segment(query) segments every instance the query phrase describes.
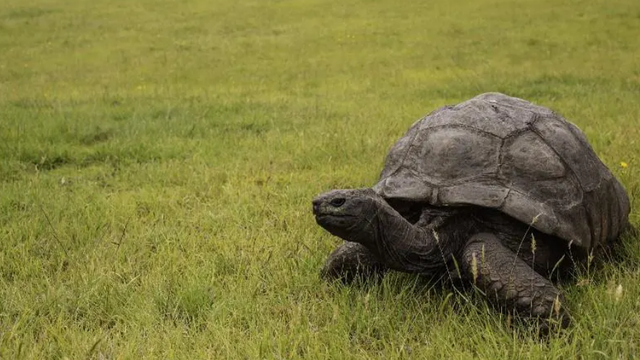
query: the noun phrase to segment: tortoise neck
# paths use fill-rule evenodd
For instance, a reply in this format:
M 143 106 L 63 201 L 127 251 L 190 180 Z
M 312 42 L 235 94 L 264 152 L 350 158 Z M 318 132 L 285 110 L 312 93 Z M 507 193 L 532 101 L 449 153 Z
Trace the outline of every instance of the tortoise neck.
M 363 244 L 373 252 L 389 267 L 396 270 L 413 273 L 427 273 L 436 272 L 442 269 L 451 257 L 450 247 L 446 243 L 448 236 L 441 237 L 433 230 L 413 225 L 389 205 L 381 207 L 372 224 L 374 227 L 372 243 L 369 245 Z

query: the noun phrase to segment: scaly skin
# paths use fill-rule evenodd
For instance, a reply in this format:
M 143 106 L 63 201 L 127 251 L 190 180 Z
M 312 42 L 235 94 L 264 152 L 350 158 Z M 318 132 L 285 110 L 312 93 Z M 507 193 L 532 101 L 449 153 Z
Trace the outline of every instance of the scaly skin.
M 358 278 L 365 279 L 378 277 L 382 277 L 388 269 L 384 264 L 365 247 L 358 243 L 346 241 L 335 249 L 328 257 L 321 272 L 321 276 L 326 279 L 339 279 L 346 283 L 350 283 L 354 281 Z
M 513 310 L 521 316 L 541 319 L 541 330 L 545 330 L 549 326 L 548 319 L 557 319 L 563 328 L 569 325 L 569 317 L 565 309 L 564 300 L 560 292 L 553 283 L 536 272 L 512 251 L 504 246 L 494 234 L 482 233 L 471 237 L 464 247 L 461 258 L 461 266 L 465 276 L 471 280 L 487 297 L 492 302 L 499 307 L 506 310 Z

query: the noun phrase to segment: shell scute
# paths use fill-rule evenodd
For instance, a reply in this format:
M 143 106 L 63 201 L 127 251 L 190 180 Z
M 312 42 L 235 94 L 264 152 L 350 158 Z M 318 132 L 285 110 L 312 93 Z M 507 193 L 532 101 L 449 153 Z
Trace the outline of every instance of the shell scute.
M 486 93 L 454 106 L 448 106 L 437 110 L 413 124 L 409 131 L 390 150 L 379 182 L 373 188 L 384 197 L 443 206 L 473 205 L 497 209 L 514 218 L 539 230 L 586 249 L 616 238 L 628 224 L 629 200 L 625 190 L 596 155 L 584 135 L 577 127 L 549 109 L 523 100 L 497 93 Z

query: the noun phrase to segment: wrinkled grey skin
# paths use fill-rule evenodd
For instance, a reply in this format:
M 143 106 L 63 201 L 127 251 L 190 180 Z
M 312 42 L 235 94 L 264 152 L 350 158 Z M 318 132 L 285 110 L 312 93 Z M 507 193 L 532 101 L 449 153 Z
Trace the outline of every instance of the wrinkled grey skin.
M 415 123 L 403 138 L 396 143 L 388 155 L 379 183 L 370 189 L 334 190 L 320 195 L 313 200 L 313 210 L 317 223 L 332 234 L 346 240 L 328 258 L 322 271 L 324 277 L 352 281 L 356 276 L 367 277 L 381 276 L 390 269 L 433 277 L 461 280 L 478 288 L 498 307 L 524 317 L 539 319 L 541 330 L 546 331 L 551 323 L 566 328 L 570 319 L 561 293 L 550 279 L 562 277 L 577 263 L 583 262 L 595 249 L 607 246 L 628 228 L 629 200 L 623 188 L 594 153 L 583 134 L 576 127 L 548 109 L 518 99 L 495 93 L 487 93 L 453 107 L 442 108 Z

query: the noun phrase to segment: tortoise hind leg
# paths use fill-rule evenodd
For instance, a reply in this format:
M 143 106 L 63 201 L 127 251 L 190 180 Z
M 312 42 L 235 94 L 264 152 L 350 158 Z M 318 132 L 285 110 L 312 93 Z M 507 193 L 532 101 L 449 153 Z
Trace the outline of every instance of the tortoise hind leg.
M 466 243 L 462 253 L 461 266 L 464 277 L 470 279 L 480 290 L 484 292 L 488 299 L 500 308 L 508 311 L 513 310 L 522 317 L 539 319 L 540 330 L 546 333 L 550 324 L 550 319 L 555 319 L 561 328 L 569 326 L 569 316 L 565 309 L 562 295 L 552 282 L 538 273 L 521 259 L 511 250 L 504 246 L 494 234 L 488 233 L 476 234 Z
M 321 276 L 326 279 L 331 280 L 337 279 L 349 284 L 359 277 L 364 280 L 370 278 L 378 278 L 385 274 L 388 269 L 382 262 L 365 247 L 358 243 L 346 241 L 331 253 L 325 262 L 324 266 L 321 271 Z

